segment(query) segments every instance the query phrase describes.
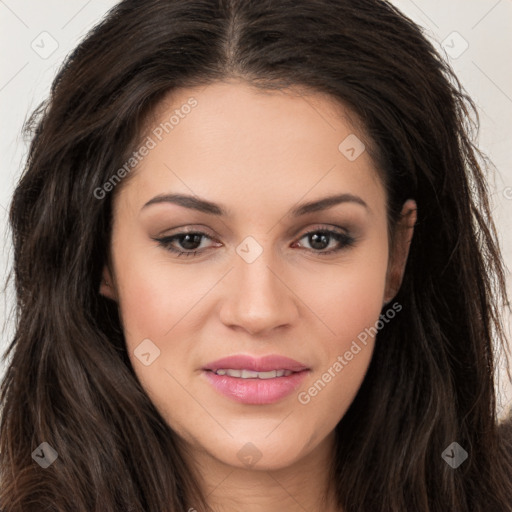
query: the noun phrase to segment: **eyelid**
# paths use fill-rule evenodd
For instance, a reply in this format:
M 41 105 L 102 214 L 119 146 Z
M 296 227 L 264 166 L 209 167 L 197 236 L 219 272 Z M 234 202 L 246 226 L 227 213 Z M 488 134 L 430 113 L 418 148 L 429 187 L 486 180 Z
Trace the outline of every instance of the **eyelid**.
M 323 231 L 334 231 L 340 234 L 349 235 L 353 234 L 351 229 L 344 227 L 327 223 L 318 223 L 306 228 L 303 226 L 292 231 L 290 229 L 286 235 L 295 238 L 301 235 L 300 238 L 312 232 Z M 197 234 L 204 235 L 213 240 L 218 241 L 216 235 L 208 228 L 202 225 L 197 227 L 189 225 L 174 227 L 170 233 L 167 229 L 161 234 L 156 235 L 153 239 L 169 238 L 174 236 L 186 234 Z
M 324 224 L 321 223 L 317 224 L 313 224 L 309 229 L 309 226 L 305 232 L 304 229 L 306 228 L 302 228 L 296 233 L 298 234 L 303 232 L 303 236 L 309 233 L 319 231 L 333 231 L 337 232 L 341 234 L 349 234 L 350 230 L 349 229 L 334 225 L 324 223 Z
M 301 239 L 306 237 L 311 234 L 321 232 L 325 232 L 329 233 L 331 237 L 335 236 L 339 237 L 336 241 L 339 246 L 326 250 L 317 250 L 305 248 L 300 245 L 306 252 L 322 257 L 340 253 L 352 247 L 357 243 L 359 236 L 350 232 L 347 228 L 326 224 L 318 224 L 310 227 L 307 231 L 303 231 L 304 228 L 300 229 L 301 234 L 298 238 L 294 237 L 296 240 L 293 244 L 299 243 Z M 184 256 L 195 257 L 198 253 L 201 255 L 215 246 L 198 249 L 181 250 L 171 246 L 174 241 L 180 237 L 188 234 L 197 235 L 222 245 L 216 238 L 208 233 L 208 229 L 201 228 L 199 229 L 188 226 L 183 226 L 179 231 L 159 237 L 155 237 L 152 239 L 170 253 L 174 253 L 177 257 Z
M 188 224 L 186 225 L 180 226 L 170 229 L 166 229 L 158 233 L 155 237 L 161 238 L 165 238 L 176 235 L 183 234 L 197 233 L 206 234 L 212 238 L 216 237 L 210 229 L 203 225 L 192 225 Z

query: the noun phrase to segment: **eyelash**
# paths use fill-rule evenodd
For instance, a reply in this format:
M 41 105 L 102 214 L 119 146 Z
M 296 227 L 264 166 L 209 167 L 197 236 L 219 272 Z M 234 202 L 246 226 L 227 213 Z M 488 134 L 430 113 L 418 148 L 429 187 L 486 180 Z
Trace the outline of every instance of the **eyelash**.
M 326 251 L 322 251 L 311 249 L 305 249 L 321 256 L 324 256 L 339 252 L 354 245 L 356 241 L 354 237 L 344 233 L 328 229 L 321 229 L 317 228 L 307 232 L 302 235 L 299 240 L 313 234 L 326 234 L 335 239 L 342 246 Z M 213 238 L 202 232 L 194 231 L 184 231 L 170 236 L 159 238 L 152 238 L 161 246 L 172 253 L 176 253 L 179 257 L 183 255 L 187 257 L 191 256 L 194 257 L 198 253 L 204 252 L 207 249 L 183 251 L 175 248 L 171 245 L 173 241 L 187 235 L 198 235 L 213 240 Z

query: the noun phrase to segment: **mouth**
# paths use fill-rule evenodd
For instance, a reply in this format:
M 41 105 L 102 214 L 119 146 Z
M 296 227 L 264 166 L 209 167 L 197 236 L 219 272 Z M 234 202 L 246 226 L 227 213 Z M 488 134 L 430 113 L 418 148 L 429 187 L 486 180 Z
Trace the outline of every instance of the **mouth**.
M 261 357 L 257 357 L 243 354 L 238 354 L 219 359 L 209 363 L 203 367 L 203 370 L 208 370 L 216 372 L 221 370 L 232 371 L 241 371 L 263 373 L 274 371 L 285 371 L 298 372 L 309 369 L 307 365 L 290 358 L 276 354 L 272 354 Z M 237 374 L 232 376 L 238 377 Z
M 237 378 L 247 379 L 252 378 L 256 378 L 264 380 L 269 379 L 280 377 L 286 377 L 296 372 L 289 370 L 284 369 L 265 371 L 267 372 L 260 372 L 244 369 L 219 369 L 217 370 L 211 370 L 217 375 L 223 376 L 226 375 L 230 377 Z
M 310 370 L 307 366 L 295 360 L 281 356 L 273 355 L 258 358 L 242 355 L 237 355 L 215 361 L 205 366 L 202 372 L 207 381 L 218 392 L 224 396 L 236 402 L 251 405 L 262 405 L 275 403 L 285 398 L 298 388 Z

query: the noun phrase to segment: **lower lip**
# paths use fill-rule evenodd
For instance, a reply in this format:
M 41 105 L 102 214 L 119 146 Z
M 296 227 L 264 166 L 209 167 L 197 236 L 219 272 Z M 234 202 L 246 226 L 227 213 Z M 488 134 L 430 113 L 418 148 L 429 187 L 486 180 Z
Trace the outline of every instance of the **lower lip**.
M 300 372 L 295 372 L 287 376 L 265 379 L 253 378 L 245 379 L 227 376 L 228 375 L 221 376 L 211 371 L 205 371 L 203 372 L 210 383 L 216 390 L 225 396 L 237 402 L 246 404 L 259 405 L 275 403 L 289 395 L 299 387 L 309 370 L 305 370 Z

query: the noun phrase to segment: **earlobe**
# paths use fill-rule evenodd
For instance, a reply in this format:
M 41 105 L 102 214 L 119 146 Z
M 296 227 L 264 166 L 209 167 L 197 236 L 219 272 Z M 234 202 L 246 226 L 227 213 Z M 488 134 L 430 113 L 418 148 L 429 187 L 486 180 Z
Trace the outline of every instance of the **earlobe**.
M 100 283 L 99 293 L 102 295 L 115 301 L 117 301 L 117 295 L 113 280 L 112 275 L 107 265 L 105 265 L 103 269 L 102 275 L 102 279 Z
M 386 288 L 383 306 L 390 302 L 398 292 L 402 283 L 403 277 L 414 232 L 414 228 L 417 218 L 417 207 L 416 203 L 413 199 L 409 199 L 403 205 L 400 218 L 396 226 L 394 245 L 392 249 L 386 279 Z

